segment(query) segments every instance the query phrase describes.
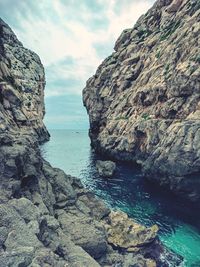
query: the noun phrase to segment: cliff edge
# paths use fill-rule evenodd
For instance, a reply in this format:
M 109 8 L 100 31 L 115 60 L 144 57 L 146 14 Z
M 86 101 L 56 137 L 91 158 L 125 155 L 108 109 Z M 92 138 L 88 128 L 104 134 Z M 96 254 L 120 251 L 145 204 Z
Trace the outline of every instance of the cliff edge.
M 145 175 L 149 180 L 166 187 L 185 198 L 195 201 L 200 201 L 200 2 L 196 0 L 158 0 L 148 12 L 139 19 L 133 28 L 125 30 L 118 39 L 115 45 L 115 52 L 105 60 L 98 68 L 95 75 L 89 79 L 83 92 L 83 100 L 88 112 L 90 120 L 90 135 L 93 147 L 99 152 L 106 153 L 112 157 L 121 160 L 133 161 L 140 164 Z
M 41 142 L 47 141 L 49 138 L 49 134 L 43 122 L 44 112 L 45 114 L 44 99 L 45 77 L 43 66 L 38 55 L 28 49 L 24 48 L 8 25 L 4 21 L 0 19 L 0 102 L 1 106 L 0 113 L 0 131 L 4 132 L 12 130 L 17 132 L 20 128 L 21 132 L 32 132 L 33 135 L 36 135 L 37 139 Z

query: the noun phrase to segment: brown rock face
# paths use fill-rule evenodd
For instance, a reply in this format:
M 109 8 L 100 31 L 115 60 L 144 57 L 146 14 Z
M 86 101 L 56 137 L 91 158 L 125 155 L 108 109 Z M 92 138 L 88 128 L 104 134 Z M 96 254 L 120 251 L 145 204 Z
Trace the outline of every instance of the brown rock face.
M 20 128 L 23 132 L 31 132 L 38 137 L 36 138 L 41 142 L 49 139 L 49 135 L 42 121 L 45 112 L 44 105 L 44 98 L 45 76 L 43 66 L 38 56 L 33 52 L 23 47 L 7 24 L 0 19 L 0 131 L 9 130 L 15 130 Z
M 122 248 L 128 251 L 138 252 L 142 247 L 153 242 L 156 238 L 157 237 L 158 227 L 157 225 L 153 225 L 152 227 L 148 228 L 137 223 L 133 220 L 129 218 L 128 217 L 126 213 L 121 212 L 117 211 L 117 212 L 112 211 L 109 215 L 108 222 L 106 225 L 107 233 L 108 231 L 108 242 L 113 245 L 113 246 Z
M 83 91 L 83 100 L 88 112 L 90 120 L 90 135 L 93 145 L 98 151 L 109 153 L 113 158 L 140 162 L 145 174 L 149 179 L 168 187 L 173 191 L 185 197 L 198 202 L 200 198 L 200 116 L 200 6 L 200 2 L 196 0 L 173 0 L 160 0 L 144 15 L 140 18 L 134 27 L 123 32 L 115 44 L 115 52 L 100 65 L 95 75 L 88 80 L 86 87 Z

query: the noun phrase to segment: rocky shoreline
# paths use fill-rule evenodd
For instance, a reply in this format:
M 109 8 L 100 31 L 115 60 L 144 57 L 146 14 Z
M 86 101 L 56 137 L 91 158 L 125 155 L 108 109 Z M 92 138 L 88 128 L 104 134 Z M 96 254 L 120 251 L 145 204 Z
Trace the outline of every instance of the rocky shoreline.
M 145 176 L 148 180 L 167 188 L 176 194 L 188 200 L 200 203 L 200 122 L 199 118 L 200 110 L 200 62 L 199 58 L 200 28 L 200 5 L 198 0 L 157 0 L 153 6 L 145 15 L 141 16 L 133 28 L 124 30 L 116 42 L 113 53 L 101 63 L 94 76 L 89 79 L 83 92 L 83 101 L 90 118 L 90 134 L 92 145 L 98 152 L 109 155 L 113 159 L 136 162 L 140 165 Z
M 16 136 L 12 139 L 10 135 L 10 142 L 1 145 L 0 149 L 2 174 L 1 172 L 0 197 L 0 266 L 45 266 L 79 266 L 86 266 L 90 267 L 101 266 L 169 266 L 168 261 L 178 265 L 182 262 L 182 258 L 164 248 L 157 236 L 158 226 L 147 228 L 131 220 L 123 212 L 114 212 L 107 208 L 104 203 L 83 187 L 79 180 L 66 174 L 62 170 L 53 168 L 41 156 L 37 142 L 33 140 L 31 136 Z
M 41 155 L 39 144 L 49 139 L 49 135 L 43 123 L 44 111 L 44 91 L 45 81 L 44 70 L 39 58 L 36 54 L 23 47 L 7 24 L 0 20 L 0 116 L 0 237 L 0 266 L 19 267 L 26 266 L 33 267 L 46 266 L 95 267 L 99 266 L 106 267 L 110 266 L 123 267 L 136 266 L 151 267 L 158 266 L 169 267 L 171 262 L 177 266 L 182 262 L 182 258 L 171 251 L 167 250 L 161 243 L 157 235 L 158 230 L 157 225 L 147 228 L 129 219 L 125 213 L 112 211 L 106 207 L 104 203 L 83 187 L 79 179 L 66 174 L 60 169 L 52 168 L 49 163 L 44 160 Z

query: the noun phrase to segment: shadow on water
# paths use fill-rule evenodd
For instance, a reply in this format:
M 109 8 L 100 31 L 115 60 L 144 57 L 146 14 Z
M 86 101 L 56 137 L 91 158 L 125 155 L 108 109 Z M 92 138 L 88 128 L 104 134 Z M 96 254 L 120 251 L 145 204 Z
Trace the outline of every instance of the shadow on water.
M 94 191 L 96 195 L 105 201 L 112 208 L 124 211 L 137 221 L 148 226 L 155 224 L 159 225 L 159 235 L 161 239 L 167 246 L 181 255 L 186 259 L 186 266 L 190 267 L 194 266 L 198 267 L 200 262 L 200 217 L 199 208 L 194 204 L 186 202 L 172 194 L 168 191 L 146 181 L 142 175 L 139 168 L 129 163 L 117 162 L 117 169 L 113 178 L 106 179 L 101 177 L 96 170 L 95 163 L 97 159 L 103 159 L 98 155 L 93 152 L 90 152 L 90 156 L 88 164 L 86 168 L 82 170 L 80 177 L 84 184 L 87 188 Z
M 95 163 L 97 159 L 105 160 L 105 159 L 91 151 L 90 156 L 89 163 L 86 169 L 82 170 L 81 174 L 81 178 L 85 185 L 87 187 L 92 190 L 101 198 L 106 199 L 106 202 L 113 208 L 118 208 L 122 209 L 141 223 L 145 223 L 147 225 L 152 225 L 152 223 L 156 223 L 161 226 L 161 232 L 166 233 L 174 232 L 174 230 L 179 224 L 179 219 L 185 223 L 191 224 L 198 229 L 200 229 L 200 213 L 198 212 L 199 208 L 194 204 L 184 201 L 163 189 L 145 180 L 141 173 L 140 168 L 130 163 L 117 162 L 117 169 L 113 178 L 106 179 L 100 176 L 96 170 Z

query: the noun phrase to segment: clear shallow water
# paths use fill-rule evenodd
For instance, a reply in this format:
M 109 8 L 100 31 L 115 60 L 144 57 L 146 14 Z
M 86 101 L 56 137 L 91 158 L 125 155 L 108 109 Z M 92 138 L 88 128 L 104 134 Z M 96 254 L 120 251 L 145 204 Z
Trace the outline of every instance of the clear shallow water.
M 198 208 L 182 201 L 167 193 L 154 185 L 147 184 L 144 180 L 139 170 L 135 167 L 129 164 L 119 163 L 115 177 L 108 180 L 101 178 L 98 174 L 95 167 L 95 161 L 98 157 L 90 150 L 90 141 L 88 137 L 87 131 L 57 130 L 50 130 L 51 140 L 42 146 L 43 155 L 54 167 L 58 167 L 62 169 L 67 173 L 80 178 L 83 184 L 106 202 L 110 207 L 120 209 L 126 212 L 132 217 L 138 221 L 148 226 L 156 223 L 160 229 L 159 234 L 162 241 L 169 247 L 184 257 L 186 267 L 200 267 L 200 213 Z

